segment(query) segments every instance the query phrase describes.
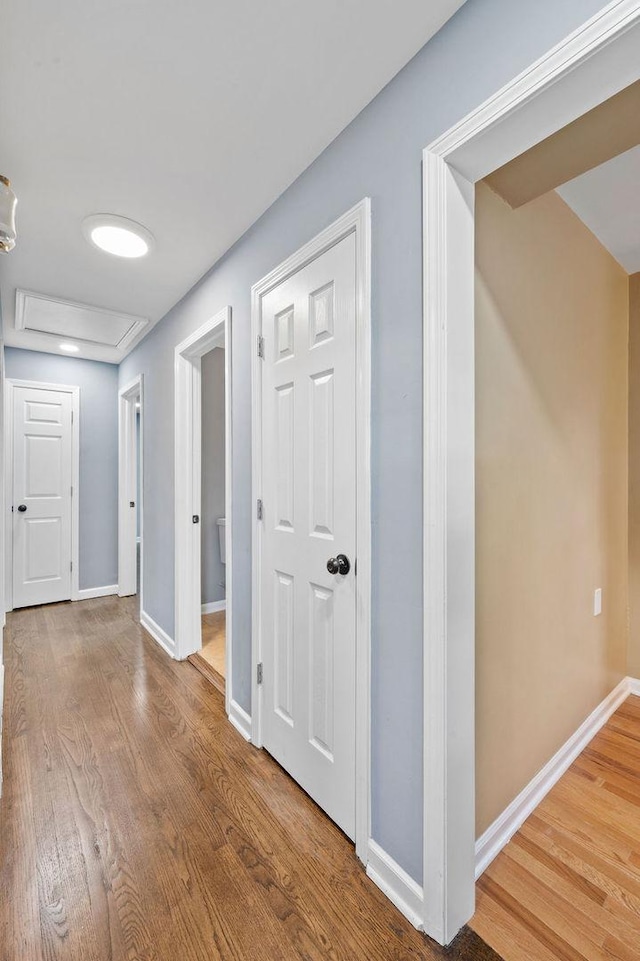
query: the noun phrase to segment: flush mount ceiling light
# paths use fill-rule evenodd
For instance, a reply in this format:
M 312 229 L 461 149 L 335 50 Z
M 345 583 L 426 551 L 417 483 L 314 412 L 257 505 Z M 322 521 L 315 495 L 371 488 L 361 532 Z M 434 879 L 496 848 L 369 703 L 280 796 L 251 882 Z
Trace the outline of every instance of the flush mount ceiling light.
M 71 343 L 59 343 L 59 349 L 66 352 L 71 353 L 78 353 L 80 348 L 76 345 Z
M 89 241 L 100 249 L 113 255 L 130 259 L 144 257 L 154 245 L 153 235 L 143 226 L 126 218 L 108 214 L 96 214 L 85 218 L 82 225 L 84 234 Z
M 7 253 L 15 247 L 16 238 L 15 215 L 15 210 L 17 202 L 17 198 L 11 186 L 9 179 L 0 174 L 0 253 Z

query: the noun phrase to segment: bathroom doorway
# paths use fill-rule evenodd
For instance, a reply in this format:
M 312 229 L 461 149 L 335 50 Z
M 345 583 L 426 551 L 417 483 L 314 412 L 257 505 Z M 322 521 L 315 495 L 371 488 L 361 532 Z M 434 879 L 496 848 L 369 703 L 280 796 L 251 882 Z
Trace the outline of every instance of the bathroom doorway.
M 226 526 L 225 505 L 226 501 L 225 480 L 226 471 L 225 456 L 225 344 L 221 343 L 201 357 L 201 541 L 201 618 L 202 648 L 193 657 L 194 665 L 224 694 L 226 673 Z
M 225 706 L 231 721 L 236 724 L 231 688 L 232 668 L 232 460 L 231 309 L 227 307 L 219 311 L 175 349 L 175 559 L 176 609 L 175 632 L 176 658 L 189 660 L 225 697 Z

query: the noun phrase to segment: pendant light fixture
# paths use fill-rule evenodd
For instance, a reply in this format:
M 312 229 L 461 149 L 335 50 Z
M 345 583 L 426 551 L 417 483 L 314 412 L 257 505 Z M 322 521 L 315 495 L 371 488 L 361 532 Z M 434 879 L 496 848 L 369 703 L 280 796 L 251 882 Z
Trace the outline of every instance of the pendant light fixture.
M 0 253 L 9 253 L 15 246 L 16 240 L 15 211 L 17 200 L 16 196 L 11 187 L 9 179 L 0 174 Z

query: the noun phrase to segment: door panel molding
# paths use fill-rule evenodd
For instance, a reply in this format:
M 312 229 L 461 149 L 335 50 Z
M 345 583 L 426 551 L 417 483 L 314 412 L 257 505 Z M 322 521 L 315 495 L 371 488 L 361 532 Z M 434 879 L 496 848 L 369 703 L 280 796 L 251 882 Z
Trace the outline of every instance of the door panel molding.
M 356 521 L 357 553 L 356 602 L 356 684 L 355 843 L 357 856 L 366 864 L 368 856 L 370 833 L 370 685 L 371 529 L 370 454 L 371 311 L 370 306 L 371 266 L 371 201 L 366 197 L 279 265 L 252 287 L 252 484 L 254 519 L 252 527 L 252 697 L 251 740 L 258 747 L 262 746 L 262 701 L 261 686 L 258 682 L 258 667 L 262 654 L 261 591 L 262 526 L 257 517 L 257 506 L 263 490 L 262 461 L 262 369 L 259 355 L 262 332 L 262 300 L 268 293 L 349 235 L 355 236 L 356 274 L 356 477 L 357 498 Z M 280 350 L 287 351 L 288 326 L 283 315 L 279 330 Z M 322 330 L 318 326 L 317 337 L 322 338 Z
M 12 514 L 13 498 L 14 447 L 13 443 L 14 421 L 14 388 L 34 389 L 67 393 L 71 395 L 72 424 L 71 436 L 72 466 L 71 470 L 73 491 L 71 507 L 71 601 L 80 599 L 79 582 L 79 455 L 80 401 L 80 388 L 76 385 L 65 385 L 10 378 L 5 378 L 4 428 L 4 447 L 5 515 L 4 525 L 5 547 L 5 612 L 13 611 L 13 518 Z

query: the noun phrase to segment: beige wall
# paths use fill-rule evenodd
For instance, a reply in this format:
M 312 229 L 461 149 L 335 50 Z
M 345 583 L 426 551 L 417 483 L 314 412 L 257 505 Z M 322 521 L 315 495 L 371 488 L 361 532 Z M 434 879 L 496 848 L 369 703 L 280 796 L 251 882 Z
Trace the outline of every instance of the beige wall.
M 634 147 L 640 143 L 640 81 L 637 81 L 520 155 L 487 177 L 486 183 L 513 207 L 518 207 L 536 198 Z
M 627 537 L 628 277 L 620 267 L 554 192 L 514 211 L 483 184 L 477 194 L 476 317 L 477 428 L 477 833 L 482 833 L 626 672 L 627 622 Z M 603 614 L 593 617 L 593 591 L 603 588 Z
M 629 594 L 630 624 L 628 654 L 628 673 L 635 678 L 640 678 L 640 272 L 629 277 Z

